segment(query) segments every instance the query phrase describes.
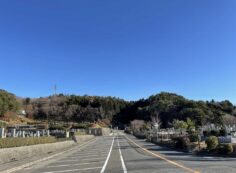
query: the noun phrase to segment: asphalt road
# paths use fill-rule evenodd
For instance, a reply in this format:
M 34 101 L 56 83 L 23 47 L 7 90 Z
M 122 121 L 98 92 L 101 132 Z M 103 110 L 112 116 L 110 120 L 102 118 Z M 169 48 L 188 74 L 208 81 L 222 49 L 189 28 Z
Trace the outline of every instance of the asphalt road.
M 192 173 L 196 172 L 209 173 L 236 173 L 236 159 L 232 158 L 195 156 L 193 155 L 164 148 L 145 141 L 137 139 L 133 136 L 120 133 L 109 137 L 97 137 L 95 141 L 93 141 L 82 147 L 79 147 L 67 153 L 57 157 L 30 167 L 25 168 L 17 173 L 84 173 L 127 173 L 125 172 L 134 173 Z

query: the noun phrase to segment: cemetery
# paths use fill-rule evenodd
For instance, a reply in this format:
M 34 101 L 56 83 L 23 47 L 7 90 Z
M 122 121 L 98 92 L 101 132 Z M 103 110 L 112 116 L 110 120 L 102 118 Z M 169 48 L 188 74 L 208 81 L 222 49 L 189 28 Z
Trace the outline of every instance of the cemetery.
M 52 143 L 72 140 L 77 141 L 83 138 L 79 138 L 76 136 L 106 136 L 110 134 L 111 130 L 108 128 L 73 128 L 73 127 L 66 129 L 56 128 L 52 128 L 50 129 L 48 124 L 44 123 L 45 124 L 37 124 L 31 125 L 23 124 L 10 125 L 3 127 L 0 128 L 0 148 L 4 148 L 15 147 L 33 145 L 37 144 Z M 87 139 L 86 137 L 85 140 Z
M 210 124 L 197 128 L 193 127 L 188 129 L 189 128 L 171 128 L 161 129 L 158 127 L 153 125 L 149 126 L 143 122 L 140 122 L 140 120 L 134 120 L 131 124 L 131 126 L 126 128 L 124 132 L 132 134 L 138 138 L 142 139 L 146 139 L 146 140 L 159 145 L 164 146 L 175 149 L 198 154 L 199 153 L 218 154 L 222 154 L 227 155 L 236 156 L 236 125 L 230 125 L 218 126 L 214 124 Z

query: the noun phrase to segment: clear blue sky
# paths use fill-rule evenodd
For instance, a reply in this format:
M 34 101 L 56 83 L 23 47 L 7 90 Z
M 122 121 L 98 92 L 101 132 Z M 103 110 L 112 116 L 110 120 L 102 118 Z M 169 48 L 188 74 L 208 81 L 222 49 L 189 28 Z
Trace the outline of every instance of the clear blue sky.
M 88 95 L 116 96 L 129 100 L 136 100 L 162 91 L 175 92 L 191 99 L 212 99 L 219 100 L 228 99 L 236 104 L 236 0 L 117 0 L 35 0 L 31 1 L 25 0 L 1 0 L 0 6 L 0 88 L 10 91 L 19 96 L 25 96 L 36 97 L 50 95 L 54 84 L 58 85 L 58 93 Z

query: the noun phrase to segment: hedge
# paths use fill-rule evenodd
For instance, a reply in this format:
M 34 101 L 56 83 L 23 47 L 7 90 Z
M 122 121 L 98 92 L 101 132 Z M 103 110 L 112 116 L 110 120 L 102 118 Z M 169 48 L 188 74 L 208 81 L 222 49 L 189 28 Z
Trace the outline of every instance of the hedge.
M 6 148 L 15 147 L 26 146 L 40 144 L 51 143 L 58 142 L 58 140 L 54 137 L 31 137 L 27 138 L 4 138 L 0 139 L 0 148 Z
M 189 144 L 190 146 L 190 141 L 188 137 L 184 136 L 181 136 L 177 137 L 173 137 L 172 139 L 174 142 L 175 147 L 179 149 L 184 149 L 184 150 L 188 149 Z
M 210 151 L 216 149 L 219 144 L 218 139 L 216 136 L 211 136 L 207 138 L 205 142 L 207 145 L 207 149 Z
M 233 150 L 233 145 L 231 144 L 220 144 L 218 147 L 218 152 L 221 154 L 229 154 L 233 153 L 234 149 Z

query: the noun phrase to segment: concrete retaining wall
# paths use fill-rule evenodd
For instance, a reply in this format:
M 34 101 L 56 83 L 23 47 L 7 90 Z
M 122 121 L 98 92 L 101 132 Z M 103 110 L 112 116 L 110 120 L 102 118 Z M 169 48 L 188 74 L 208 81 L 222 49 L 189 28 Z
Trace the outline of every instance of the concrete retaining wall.
M 82 143 L 90 140 L 94 138 L 94 136 L 92 135 L 86 135 L 84 136 L 79 136 L 75 137 L 77 141 L 77 143 L 75 141 L 68 141 L 53 143 L 45 144 L 41 144 L 29 146 L 16 147 L 12 148 L 6 148 L 0 149 L 0 164 L 6 163 L 8 162 L 20 160 L 28 158 L 39 155 L 47 154 L 53 152 L 64 150 L 73 146 L 78 145 L 76 144 L 78 143 Z
M 111 129 L 109 128 L 102 128 L 102 134 L 103 136 L 107 136 L 111 133 Z
M 75 136 L 74 139 L 77 143 L 80 143 L 91 140 L 91 139 L 95 138 L 94 135 L 82 135 L 80 136 Z
M 65 142 L 61 142 L 46 144 L 41 144 L 29 146 L 16 147 L 12 148 L 6 148 L 0 149 L 0 164 L 3 163 L 19 160 L 35 156 L 39 155 L 46 154 L 56 151 L 65 149 L 77 144 L 73 141 L 63 141 Z
M 109 128 L 89 128 L 88 130 L 87 128 L 87 133 L 90 134 L 97 136 L 107 136 L 111 133 L 111 129 Z

